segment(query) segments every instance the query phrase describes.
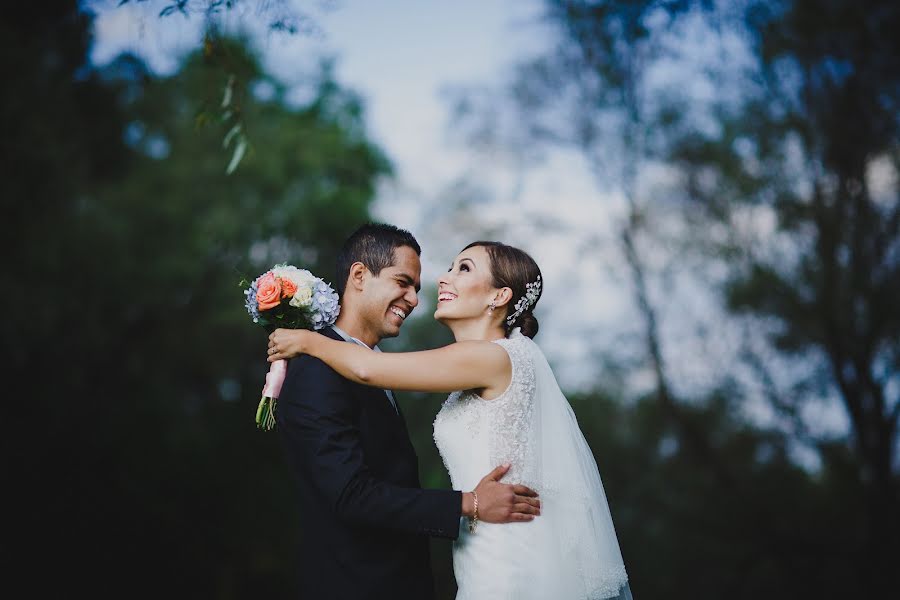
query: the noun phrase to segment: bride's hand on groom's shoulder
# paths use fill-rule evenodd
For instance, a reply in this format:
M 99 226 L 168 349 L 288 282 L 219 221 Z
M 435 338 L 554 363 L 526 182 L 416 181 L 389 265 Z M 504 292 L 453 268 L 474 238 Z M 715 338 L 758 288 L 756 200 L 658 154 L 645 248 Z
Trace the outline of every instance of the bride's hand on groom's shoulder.
M 475 488 L 478 500 L 478 520 L 490 523 L 505 523 L 529 521 L 540 515 L 540 501 L 536 492 L 526 486 L 505 484 L 499 481 L 509 469 L 509 465 L 500 465 L 483 478 Z M 464 499 L 464 515 L 471 517 L 474 513 L 474 504 L 470 498 L 469 507 Z
M 305 336 L 310 335 L 311 332 L 300 329 L 288 329 L 278 328 L 269 335 L 268 352 L 268 361 L 273 362 L 280 359 L 288 359 L 304 353 L 304 348 Z

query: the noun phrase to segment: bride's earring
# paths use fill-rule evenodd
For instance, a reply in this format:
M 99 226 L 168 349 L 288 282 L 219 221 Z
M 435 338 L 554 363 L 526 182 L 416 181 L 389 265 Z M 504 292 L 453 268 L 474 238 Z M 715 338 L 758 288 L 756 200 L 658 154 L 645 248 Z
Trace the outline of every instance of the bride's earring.
M 489 310 L 492 314 L 496 307 L 495 305 L 495 301 L 492 301 L 489 305 Z

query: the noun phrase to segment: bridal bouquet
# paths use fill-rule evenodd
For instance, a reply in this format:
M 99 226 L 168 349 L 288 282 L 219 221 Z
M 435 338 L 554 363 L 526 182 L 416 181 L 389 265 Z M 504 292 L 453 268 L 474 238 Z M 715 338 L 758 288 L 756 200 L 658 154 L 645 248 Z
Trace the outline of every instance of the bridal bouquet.
M 278 328 L 319 330 L 334 323 L 340 311 L 338 295 L 330 285 L 307 270 L 284 264 L 278 264 L 251 282 L 241 281 L 241 287 L 247 286 L 244 292 L 246 308 L 254 323 L 261 325 L 270 333 Z M 287 364 L 285 360 L 278 360 L 271 363 L 256 414 L 257 428 L 268 430 L 274 428 L 276 403 L 285 377 Z

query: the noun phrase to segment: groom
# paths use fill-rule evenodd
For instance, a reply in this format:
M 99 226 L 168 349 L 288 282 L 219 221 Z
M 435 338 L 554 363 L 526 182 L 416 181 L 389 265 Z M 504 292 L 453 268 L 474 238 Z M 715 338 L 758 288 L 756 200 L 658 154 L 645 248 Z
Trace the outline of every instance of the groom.
M 302 529 L 298 567 L 302 598 L 354 599 L 429 599 L 434 595 L 427 536 L 457 538 L 462 516 L 472 517 L 476 507 L 473 493 L 450 490 L 420 489 L 418 462 L 402 416 L 391 392 L 352 383 L 316 358 L 302 355 L 291 360 L 278 402 L 277 430 L 289 464 L 300 486 L 297 507 L 301 513 Z M 381 339 L 397 336 L 403 323 L 417 304 L 420 285 L 420 246 L 409 232 L 385 224 L 367 224 L 349 236 L 338 257 L 336 285 L 341 298 L 341 312 L 335 325 L 320 332 L 329 337 L 374 348 Z M 507 469 L 500 465 L 476 486 L 478 519 L 502 524 L 535 512 L 536 494 L 527 488 L 498 483 Z

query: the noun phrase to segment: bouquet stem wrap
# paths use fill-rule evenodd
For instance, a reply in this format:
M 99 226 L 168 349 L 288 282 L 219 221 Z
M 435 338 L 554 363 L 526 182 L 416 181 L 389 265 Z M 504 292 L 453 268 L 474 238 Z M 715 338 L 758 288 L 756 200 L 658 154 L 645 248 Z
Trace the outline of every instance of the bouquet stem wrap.
M 254 323 L 260 325 L 270 334 L 278 328 L 293 329 L 320 330 L 335 323 L 340 310 L 339 296 L 330 285 L 307 270 L 286 264 L 277 264 L 254 280 L 244 289 L 245 307 Z M 287 369 L 287 360 L 279 360 L 271 363 L 255 418 L 258 429 L 269 431 L 275 428 L 276 421 L 275 417 L 276 403 L 281 391 Z M 241 281 L 241 286 L 247 285 L 247 281 Z
M 282 359 L 272 362 L 266 377 L 261 399 L 256 414 L 256 421 L 257 427 L 268 431 L 273 429 L 275 425 L 275 414 L 277 399 L 280 395 L 281 389 L 286 375 L 287 365 L 287 361 Z

